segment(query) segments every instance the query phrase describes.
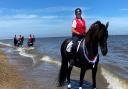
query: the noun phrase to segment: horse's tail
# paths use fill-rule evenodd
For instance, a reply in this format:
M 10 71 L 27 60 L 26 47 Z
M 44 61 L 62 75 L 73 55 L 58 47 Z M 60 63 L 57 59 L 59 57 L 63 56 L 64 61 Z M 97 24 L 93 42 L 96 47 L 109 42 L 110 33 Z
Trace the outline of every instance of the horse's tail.
M 65 54 L 66 48 L 65 47 L 65 43 L 64 41 L 61 47 L 61 57 L 62 55 L 61 67 L 59 73 L 58 85 L 61 86 L 63 86 L 67 76 L 68 68 L 68 60 Z

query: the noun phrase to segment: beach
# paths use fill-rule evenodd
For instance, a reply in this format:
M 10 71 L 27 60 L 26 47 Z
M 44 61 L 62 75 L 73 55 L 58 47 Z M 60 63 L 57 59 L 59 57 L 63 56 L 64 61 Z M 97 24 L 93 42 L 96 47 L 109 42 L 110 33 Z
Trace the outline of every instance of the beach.
M 13 69 L 18 72 L 12 72 L 16 74 L 14 75 L 20 76 L 21 80 L 19 78 L 18 80 L 19 84 L 17 83 L 19 85 L 15 85 L 14 83 L 11 83 L 12 86 L 13 84 L 19 89 L 21 88 L 22 89 L 67 89 L 66 83 L 64 87 L 57 87 L 57 81 L 60 67 L 61 63 L 61 58 L 59 49 L 62 42 L 62 41 L 67 38 L 40 38 L 38 39 L 37 39 L 34 47 L 28 48 L 24 43 L 24 47 L 22 48 L 17 48 L 13 47 L 12 40 L 3 40 L 1 44 L 3 44 L 2 48 L 1 49 L 6 56 L 4 57 L 7 57 L 6 62 L 7 64 L 12 66 L 14 67 L 9 67 L 7 71 L 9 71 L 12 69 Z M 96 76 L 97 85 L 97 89 L 128 89 L 127 82 L 128 84 L 128 80 L 127 73 L 128 75 L 127 66 L 127 60 L 123 59 L 123 57 L 128 58 L 125 55 L 127 47 L 125 49 L 120 46 L 121 44 L 115 46 L 113 40 L 114 39 L 118 37 L 112 37 L 109 41 L 108 44 L 109 42 L 108 49 L 109 47 L 109 52 L 107 57 L 103 57 L 100 53 L 100 62 L 98 66 L 97 77 Z M 71 79 L 72 89 L 78 89 L 79 85 L 79 83 L 80 69 L 75 67 L 74 67 L 71 75 Z M 83 87 L 83 89 L 92 89 L 92 75 L 91 70 L 88 70 L 85 75 Z M 115 63 L 115 58 L 119 58 L 117 54 L 115 53 L 120 53 L 120 55 L 119 55 L 121 60 L 118 61 L 118 65 L 117 63 Z M 121 39 L 123 38 L 124 40 L 124 37 L 119 37 Z M 6 77 L 6 79 L 10 78 L 10 77 Z M 128 43 L 124 43 L 123 46 L 124 44 L 126 45 Z M 118 47 L 118 50 L 115 48 Z M 7 89 L 11 89 L 9 88 L 4 88 Z M 15 79 L 17 78 L 13 78 L 13 77 L 11 78 Z M 12 80 L 10 79 L 9 79 L 10 81 Z M 10 82 L 6 83 L 9 84 L 9 83 Z
M 5 55 L 1 49 L 2 48 L 5 46 L 0 45 L 0 88 L 3 89 L 20 89 L 22 84 L 22 78 L 18 72 L 17 70 L 16 72 L 16 67 L 9 64 L 7 56 Z

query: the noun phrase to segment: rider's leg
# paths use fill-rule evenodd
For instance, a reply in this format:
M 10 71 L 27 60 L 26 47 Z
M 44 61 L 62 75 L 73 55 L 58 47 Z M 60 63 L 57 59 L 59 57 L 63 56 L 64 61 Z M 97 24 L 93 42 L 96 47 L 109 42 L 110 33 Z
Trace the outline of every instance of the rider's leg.
M 77 42 L 79 39 L 79 37 L 75 36 L 71 39 L 73 39 L 72 52 L 75 53 L 76 53 L 77 45 L 78 42 Z

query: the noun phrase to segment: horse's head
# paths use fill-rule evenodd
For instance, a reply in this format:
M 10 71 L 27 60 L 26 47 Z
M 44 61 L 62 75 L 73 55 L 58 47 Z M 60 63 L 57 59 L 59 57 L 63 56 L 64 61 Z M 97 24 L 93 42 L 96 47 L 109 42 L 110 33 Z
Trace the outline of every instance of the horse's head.
M 108 30 L 107 29 L 109 24 L 107 21 L 106 25 L 102 24 L 100 21 L 96 21 L 93 25 L 92 23 L 91 29 L 92 29 L 91 33 L 92 32 L 93 39 L 95 39 L 98 43 L 101 49 L 101 51 L 104 57 L 106 55 L 108 51 L 107 46 Z
M 97 37 L 101 50 L 101 51 L 104 57 L 106 55 L 108 51 L 107 44 L 108 32 L 107 27 L 108 29 L 109 22 L 106 23 L 106 25 L 103 24 L 99 21 L 98 20 L 95 24 L 96 28 L 98 33 L 97 32 Z

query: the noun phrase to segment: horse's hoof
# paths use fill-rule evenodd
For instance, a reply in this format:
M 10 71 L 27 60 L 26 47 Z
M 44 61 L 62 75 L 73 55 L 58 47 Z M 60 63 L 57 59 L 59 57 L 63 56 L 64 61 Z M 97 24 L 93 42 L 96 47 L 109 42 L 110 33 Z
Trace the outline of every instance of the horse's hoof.
M 71 89 L 71 84 L 68 84 L 68 89 Z
M 79 89 L 82 89 L 82 87 L 79 87 Z

